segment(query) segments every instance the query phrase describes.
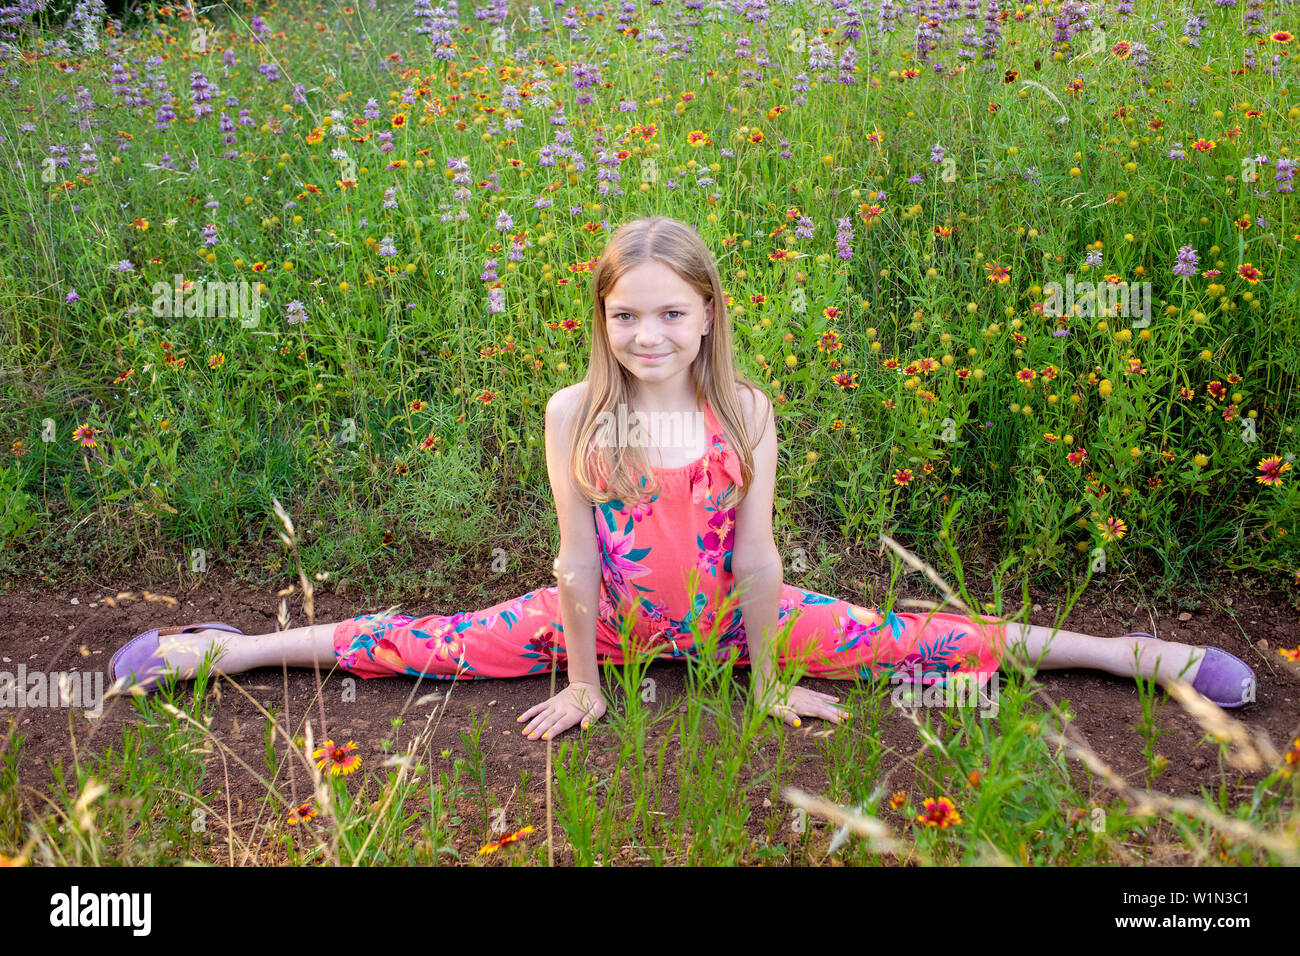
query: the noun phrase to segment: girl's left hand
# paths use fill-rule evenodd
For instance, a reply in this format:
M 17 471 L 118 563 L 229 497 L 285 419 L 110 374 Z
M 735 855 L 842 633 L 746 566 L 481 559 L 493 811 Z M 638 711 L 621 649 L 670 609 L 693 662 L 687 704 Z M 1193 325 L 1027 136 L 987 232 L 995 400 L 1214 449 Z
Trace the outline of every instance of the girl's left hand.
M 837 724 L 848 718 L 849 712 L 837 704 L 837 697 L 808 689 L 797 684 L 788 686 L 775 681 L 766 684 L 760 679 L 753 682 L 756 692 L 767 697 L 759 703 L 767 714 L 784 720 L 786 724 L 796 727 L 801 726 L 800 716 L 817 717 Z

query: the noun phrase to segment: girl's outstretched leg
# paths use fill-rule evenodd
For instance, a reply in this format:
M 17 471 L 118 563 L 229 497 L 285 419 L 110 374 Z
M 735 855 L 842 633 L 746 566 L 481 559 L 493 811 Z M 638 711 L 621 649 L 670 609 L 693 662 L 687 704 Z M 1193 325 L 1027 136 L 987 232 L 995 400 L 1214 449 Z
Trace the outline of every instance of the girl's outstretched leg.
M 880 612 L 784 583 L 780 605 L 778 628 L 794 613 L 798 615 L 782 660 L 801 659 L 809 676 L 838 678 L 920 672 L 925 683 L 956 673 L 974 673 L 983 684 L 1006 656 L 1031 669 L 1092 668 L 1123 677 L 1153 678 L 1162 686 L 1176 680 L 1195 683 L 1208 648 L 1136 635 L 1105 637 L 1036 625 L 1028 625 L 980 615 L 977 620 L 951 613 Z
M 891 682 L 926 687 L 961 682 L 963 698 L 973 701 L 984 693 L 982 687 L 995 679 L 1000 666 L 1005 627 L 998 618 L 984 618 L 974 621 L 955 615 L 881 612 L 784 583 L 779 600 L 775 640 L 768 645 L 778 671 L 788 675 L 792 666 L 799 676 L 851 680 L 887 676 Z M 846 712 L 835 699 L 797 686 L 791 688 L 781 716 L 798 727 L 797 714 L 818 716 L 838 723 Z M 739 662 L 749 663 L 747 650 Z
M 1175 680 L 1194 682 L 1206 650 L 1198 646 L 1133 635 L 1109 638 L 1040 626 L 1007 622 L 1007 648 L 1023 665 L 1042 669 L 1087 668 L 1100 670 L 1122 677 L 1154 678 L 1163 685 Z
M 1088 667 L 1120 676 L 1153 679 L 1164 688 L 1175 682 L 1184 682 L 1221 708 L 1237 708 L 1256 701 L 1257 680 L 1253 670 L 1245 661 L 1217 648 L 1164 641 L 1143 632 L 1126 634 L 1120 637 L 1107 638 L 1031 625 L 1008 624 L 1008 653 L 1027 666 L 1045 668 Z
M 178 680 L 192 680 L 197 674 L 199 665 L 210 648 L 215 646 L 219 653 L 213 669 L 230 675 L 261 667 L 311 667 L 318 663 L 324 671 L 333 668 L 335 659 L 333 637 L 336 623 L 318 623 L 284 631 L 258 635 L 250 634 L 239 635 L 219 630 L 203 630 L 186 633 L 160 636 L 157 657 L 162 659 L 161 671 L 176 669 Z
M 557 586 L 537 589 L 482 610 L 414 617 L 403 615 L 370 615 L 339 622 L 334 631 L 333 650 L 341 669 L 360 677 L 378 677 L 399 674 L 437 678 L 476 679 L 525 676 L 568 668 Z
M 350 674 L 368 678 L 396 675 L 465 679 L 525 676 L 568 668 L 559 610 L 558 587 L 541 588 L 482 610 L 415 617 L 401 614 L 367 615 L 331 623 L 325 622 L 262 635 L 241 635 L 215 629 L 197 630 L 182 634 L 161 635 L 149 669 L 152 674 L 175 669 L 179 680 L 193 680 L 206 653 L 215 647 L 218 652 L 215 670 L 231 675 L 259 667 L 320 667 L 325 672 L 337 666 Z M 598 659 L 618 648 L 603 624 L 598 627 Z
M 944 682 L 949 674 L 970 674 L 983 686 L 999 670 L 1005 627 L 999 618 L 981 617 L 977 623 L 958 615 L 939 613 L 881 612 L 784 583 L 778 609 L 777 632 L 789 626 L 789 640 L 777 644 L 778 661 L 782 666 L 798 660 L 806 676 L 836 679 L 871 678 L 899 673 L 901 680 L 917 679 L 925 683 Z

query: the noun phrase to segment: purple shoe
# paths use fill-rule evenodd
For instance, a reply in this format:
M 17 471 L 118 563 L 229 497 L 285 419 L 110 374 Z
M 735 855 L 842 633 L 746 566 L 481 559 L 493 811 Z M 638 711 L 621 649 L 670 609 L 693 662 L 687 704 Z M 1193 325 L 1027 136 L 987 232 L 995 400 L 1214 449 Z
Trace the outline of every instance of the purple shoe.
M 1231 654 L 1214 647 L 1207 646 L 1192 687 L 1219 707 L 1228 709 L 1241 707 L 1256 700 L 1256 678 L 1252 669 L 1243 661 Z M 1146 632 L 1133 632 L 1124 636 L 1141 636 L 1155 638 Z
M 1252 669 L 1243 661 L 1229 653 L 1213 647 L 1208 647 L 1192 687 L 1222 708 L 1237 708 L 1256 701 L 1256 678 Z
M 119 679 L 126 678 L 126 688 L 138 686 L 147 693 L 155 690 L 159 681 L 164 675 L 163 660 L 154 658 L 160 644 L 159 637 L 205 630 L 222 630 L 237 634 L 244 633 L 237 628 L 217 622 L 200 624 L 157 628 L 142 633 L 117 650 L 110 661 L 108 671 L 110 685 L 115 685 Z

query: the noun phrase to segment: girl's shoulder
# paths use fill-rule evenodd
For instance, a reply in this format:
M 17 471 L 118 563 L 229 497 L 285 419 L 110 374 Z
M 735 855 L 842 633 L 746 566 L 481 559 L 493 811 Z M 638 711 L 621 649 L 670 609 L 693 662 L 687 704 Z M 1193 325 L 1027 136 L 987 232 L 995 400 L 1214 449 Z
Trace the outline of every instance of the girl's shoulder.
M 571 412 L 579 407 L 586 394 L 587 382 L 583 380 L 559 389 L 548 399 L 547 407 L 562 413 L 567 418 Z
M 736 386 L 737 396 L 745 416 L 752 445 L 758 441 L 766 431 L 768 417 L 772 412 L 772 401 L 761 387 L 745 379 L 738 379 Z

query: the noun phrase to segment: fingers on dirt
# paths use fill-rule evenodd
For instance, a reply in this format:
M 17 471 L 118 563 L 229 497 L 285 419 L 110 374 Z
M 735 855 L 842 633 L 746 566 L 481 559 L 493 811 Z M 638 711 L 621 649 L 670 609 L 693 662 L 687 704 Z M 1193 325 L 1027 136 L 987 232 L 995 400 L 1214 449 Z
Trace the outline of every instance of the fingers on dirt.
M 529 728 L 529 735 L 531 739 L 538 739 L 538 734 L 543 740 L 560 732 L 568 725 L 564 725 L 565 715 L 557 711 L 550 711 L 541 718 L 534 727 Z

